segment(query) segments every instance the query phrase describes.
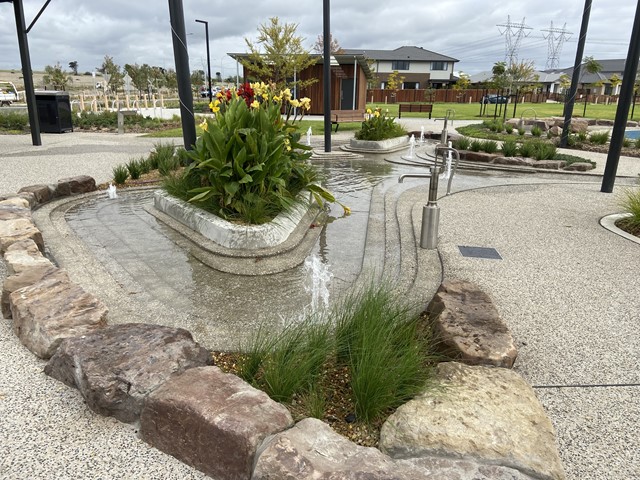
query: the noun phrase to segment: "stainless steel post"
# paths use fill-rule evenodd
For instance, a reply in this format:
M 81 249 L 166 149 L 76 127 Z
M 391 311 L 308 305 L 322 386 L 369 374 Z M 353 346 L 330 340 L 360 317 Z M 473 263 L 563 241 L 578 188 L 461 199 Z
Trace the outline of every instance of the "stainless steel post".
M 439 218 L 440 209 L 437 202 L 438 176 L 441 170 L 435 165 L 431 166 L 431 173 L 429 189 L 429 197 L 427 205 L 423 206 L 420 246 L 425 249 L 437 249 Z

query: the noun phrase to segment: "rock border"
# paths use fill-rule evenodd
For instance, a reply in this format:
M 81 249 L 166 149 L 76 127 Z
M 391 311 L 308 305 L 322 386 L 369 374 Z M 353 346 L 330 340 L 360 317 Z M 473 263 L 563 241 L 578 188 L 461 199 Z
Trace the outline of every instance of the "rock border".
M 283 471 L 296 457 L 300 445 L 314 441 L 319 429 L 309 418 L 294 424 L 287 409 L 236 376 L 222 373 L 217 367 L 192 364 L 179 371 L 172 370 L 160 376 L 152 389 L 136 389 L 131 380 L 120 380 L 117 387 L 124 399 L 135 393 L 140 414 L 142 439 L 207 474 L 230 479 L 274 479 L 273 471 Z M 84 176 L 60 180 L 55 187 L 45 186 L 26 187 L 16 194 L 0 197 L 0 253 L 8 264 L 8 275 L 4 285 L 22 275 L 21 281 L 9 295 L 9 310 L 14 319 L 14 329 L 18 319 L 33 327 L 16 333 L 24 345 L 41 358 L 55 357 L 47 366 L 48 373 L 58 368 L 58 378 L 79 388 L 85 397 L 95 395 L 114 396 L 108 387 L 100 393 L 83 389 L 85 380 L 79 374 L 79 350 L 87 338 L 98 338 L 107 331 L 106 306 L 68 278 L 65 271 L 43 260 L 44 243 L 40 232 L 31 219 L 31 209 L 58 197 L 96 191 L 95 180 Z M 410 460 L 390 456 L 374 448 L 359 447 L 336 433 L 327 444 L 342 442 L 345 448 L 319 454 L 326 459 L 315 463 L 315 471 L 339 480 L 365 474 L 369 478 L 450 478 L 471 472 L 476 479 L 500 479 L 565 478 L 560 467 L 552 472 L 522 469 L 509 459 L 462 458 L 454 451 L 445 454 L 451 460 L 443 463 L 441 452 L 420 453 Z M 299 425 L 307 425 L 312 425 L 298 445 L 282 435 Z M 287 445 L 288 456 L 278 449 L 275 456 L 264 457 L 277 437 L 279 445 Z M 307 478 L 313 471 L 297 472 L 295 478 Z M 112 415 L 113 409 L 101 409 L 98 413 Z M 126 421 L 135 421 L 135 414 L 121 417 Z M 50 311 L 57 312 L 55 323 L 50 321 Z M 94 353 L 82 365 L 93 363 Z M 492 370 L 509 370 L 484 367 L 465 367 Z M 136 365 L 126 378 L 134 378 Z M 43 344 L 40 338 L 51 329 Z M 532 406 L 544 413 L 540 403 Z M 24 277 L 25 272 L 35 272 L 33 276 Z M 526 384 L 515 372 L 508 372 Z M 220 446 L 216 448 L 201 448 L 213 444 Z M 62 360 L 58 352 L 65 352 Z M 345 463 L 352 465 L 345 470 Z

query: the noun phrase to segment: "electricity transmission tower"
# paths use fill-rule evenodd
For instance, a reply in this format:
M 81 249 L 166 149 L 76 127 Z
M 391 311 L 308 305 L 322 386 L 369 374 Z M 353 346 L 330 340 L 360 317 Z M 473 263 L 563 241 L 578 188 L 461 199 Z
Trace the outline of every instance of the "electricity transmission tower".
M 546 65 L 546 69 L 558 68 L 560 55 L 564 42 L 569 39 L 572 33 L 566 31 L 566 22 L 561 29 L 553 27 L 553 21 L 551 21 L 550 27 L 541 31 L 548 32 L 546 36 L 542 36 L 548 40 L 548 52 Z
M 527 37 L 530 33 L 531 27 L 526 26 L 525 22 L 525 18 L 523 18 L 522 23 L 512 23 L 509 16 L 506 24 L 498 24 L 500 34 L 505 36 L 505 61 L 509 67 L 518 62 L 518 51 L 522 38 Z M 500 30 L 501 27 L 504 30 Z

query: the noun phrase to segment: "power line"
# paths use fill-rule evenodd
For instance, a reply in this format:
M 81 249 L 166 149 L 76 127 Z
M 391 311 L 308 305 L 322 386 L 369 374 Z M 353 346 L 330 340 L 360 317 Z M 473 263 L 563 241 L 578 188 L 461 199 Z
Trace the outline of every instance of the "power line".
M 500 34 L 505 36 L 505 61 L 509 67 L 517 63 L 518 59 L 518 51 L 522 38 L 527 37 L 532 29 L 525 24 L 525 18 L 523 18 L 522 23 L 512 23 L 509 16 L 506 24 L 498 24 Z M 500 31 L 501 26 L 504 30 Z
M 563 29 L 554 28 L 552 20 L 549 28 L 540 31 L 549 33 L 545 36 L 543 35 L 544 38 L 548 40 L 548 49 L 547 60 L 545 68 L 547 69 L 558 68 L 560 55 L 564 42 L 569 39 L 572 33 L 566 31 L 566 22 L 562 28 Z

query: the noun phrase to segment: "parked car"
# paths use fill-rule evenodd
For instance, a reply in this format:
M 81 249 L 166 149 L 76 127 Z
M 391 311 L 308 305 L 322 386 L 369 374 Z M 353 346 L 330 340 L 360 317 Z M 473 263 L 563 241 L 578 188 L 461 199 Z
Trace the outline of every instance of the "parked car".
M 506 104 L 508 101 L 508 97 L 495 94 L 490 94 L 483 96 L 480 102 L 480 103 L 487 104 L 495 104 L 499 103 L 502 104 Z
M 13 83 L 9 82 L 0 81 L 0 106 L 10 106 L 12 102 L 18 101 L 18 93 L 16 88 Z

